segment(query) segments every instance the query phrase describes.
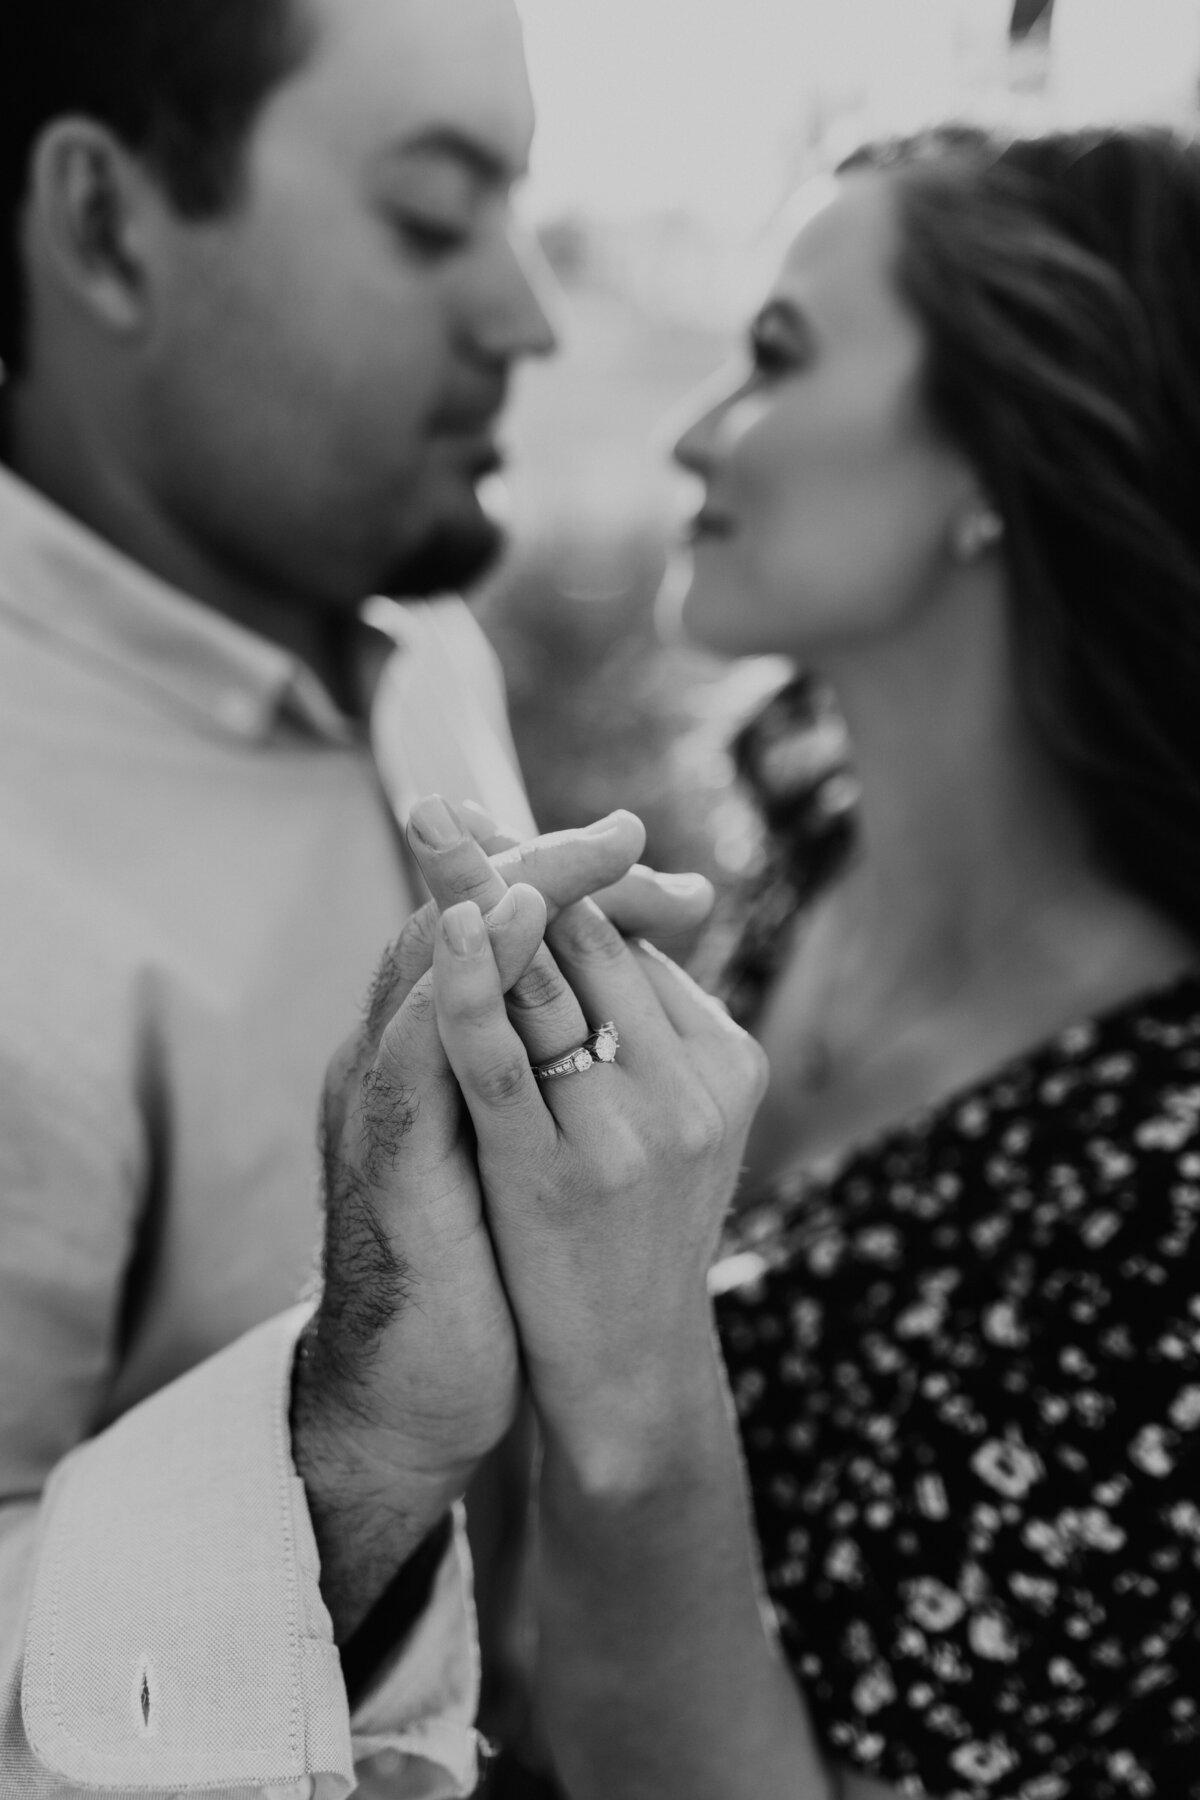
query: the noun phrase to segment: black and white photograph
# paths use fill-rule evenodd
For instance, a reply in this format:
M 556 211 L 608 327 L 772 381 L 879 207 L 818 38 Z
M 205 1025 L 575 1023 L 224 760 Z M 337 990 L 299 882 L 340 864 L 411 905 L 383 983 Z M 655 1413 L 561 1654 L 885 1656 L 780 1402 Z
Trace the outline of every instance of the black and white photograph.
M 1200 0 L 0 0 L 0 1800 L 1200 1800 Z

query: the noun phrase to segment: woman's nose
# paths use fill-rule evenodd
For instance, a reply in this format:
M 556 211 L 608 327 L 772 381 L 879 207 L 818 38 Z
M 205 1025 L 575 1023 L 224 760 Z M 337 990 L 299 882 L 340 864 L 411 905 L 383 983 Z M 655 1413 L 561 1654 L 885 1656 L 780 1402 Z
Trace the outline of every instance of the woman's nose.
M 677 438 L 671 451 L 675 461 L 688 471 L 702 477 L 707 475 L 709 464 L 709 454 L 711 447 L 710 414 L 705 413 L 692 421 Z
M 739 371 L 727 365 L 715 373 L 686 401 L 670 423 L 676 427 L 671 454 L 679 464 L 690 472 L 707 479 L 715 458 L 718 426 L 739 388 Z

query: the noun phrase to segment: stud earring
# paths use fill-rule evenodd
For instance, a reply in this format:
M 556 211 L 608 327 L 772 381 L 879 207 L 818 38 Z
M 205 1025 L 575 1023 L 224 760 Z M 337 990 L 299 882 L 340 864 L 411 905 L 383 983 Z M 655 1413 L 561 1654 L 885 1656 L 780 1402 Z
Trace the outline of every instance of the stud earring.
M 1003 538 L 1005 530 L 1004 523 L 999 514 L 993 509 L 985 506 L 973 510 L 959 521 L 954 531 L 954 549 L 958 560 L 964 563 L 974 562 Z

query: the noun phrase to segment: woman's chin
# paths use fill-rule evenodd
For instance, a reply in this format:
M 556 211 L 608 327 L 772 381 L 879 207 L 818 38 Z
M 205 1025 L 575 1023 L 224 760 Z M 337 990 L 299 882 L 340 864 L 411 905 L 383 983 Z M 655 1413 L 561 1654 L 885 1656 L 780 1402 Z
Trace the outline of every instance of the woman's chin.
M 684 644 L 720 657 L 734 657 L 748 653 L 739 626 L 738 610 L 733 596 L 728 593 L 715 593 L 704 581 L 697 581 L 692 557 L 680 554 L 669 562 L 655 602 L 655 624 L 660 641 L 669 644 Z

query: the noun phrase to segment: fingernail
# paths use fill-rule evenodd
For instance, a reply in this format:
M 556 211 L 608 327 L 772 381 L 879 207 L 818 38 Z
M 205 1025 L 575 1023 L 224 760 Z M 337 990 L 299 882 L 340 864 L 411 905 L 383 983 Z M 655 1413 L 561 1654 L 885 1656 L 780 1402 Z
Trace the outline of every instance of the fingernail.
M 656 876 L 657 885 L 668 894 L 680 897 L 689 897 L 709 891 L 711 885 L 707 878 L 697 873 L 665 874 L 660 872 Z
M 602 819 L 580 829 L 581 835 L 590 836 L 600 836 L 612 833 L 617 827 L 618 814 L 614 812 Z
M 428 847 L 441 850 L 453 847 L 462 840 L 463 834 L 461 827 L 444 801 L 438 795 L 420 800 L 413 808 L 410 815 L 410 825 L 416 834 Z
M 448 910 L 443 916 L 442 923 L 445 936 L 452 951 L 458 956 L 467 957 L 479 954 L 488 942 L 481 912 L 474 902 L 464 902 Z
M 517 915 L 519 908 L 518 896 L 510 889 L 502 898 L 485 916 L 485 923 L 488 930 L 492 931 L 503 928 L 512 922 Z

